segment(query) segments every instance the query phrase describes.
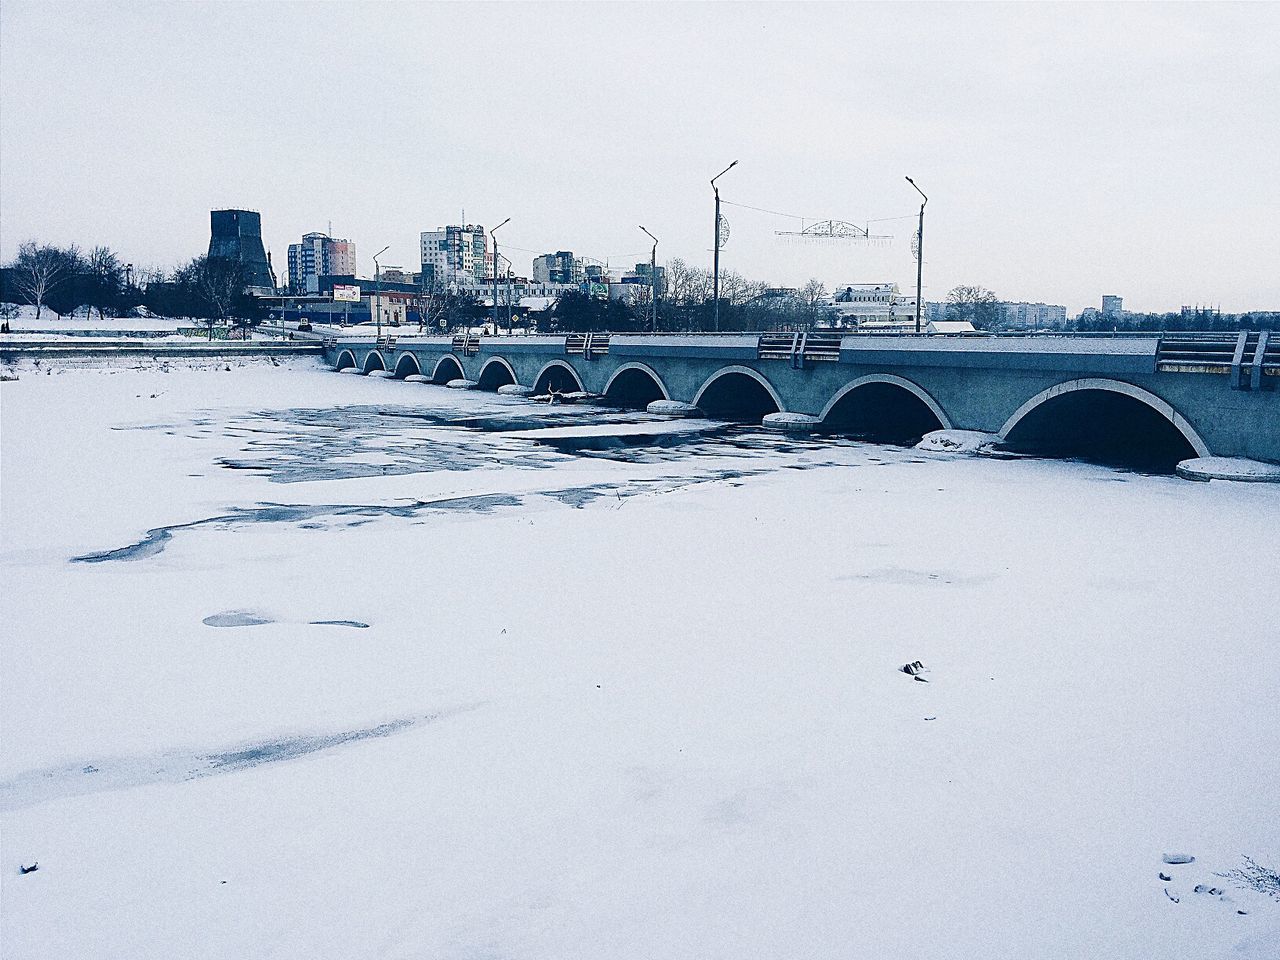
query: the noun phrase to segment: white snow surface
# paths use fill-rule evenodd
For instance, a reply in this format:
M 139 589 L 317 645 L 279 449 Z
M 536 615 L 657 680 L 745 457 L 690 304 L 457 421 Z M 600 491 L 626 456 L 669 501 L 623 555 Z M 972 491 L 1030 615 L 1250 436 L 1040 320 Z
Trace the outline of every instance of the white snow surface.
M 762 432 L 636 456 L 571 456 L 504 433 L 465 429 L 412 415 L 601 417 L 601 411 L 334 374 L 295 360 L 211 368 L 60 370 L 1 384 L 0 719 L 0 895 L 4 956 L 102 958 L 1053 958 L 1250 957 L 1280 956 L 1280 903 L 1213 876 L 1249 857 L 1280 867 L 1277 625 L 1265 608 L 1280 580 L 1280 488 L 1262 484 L 1203 484 L 1069 463 L 961 458 L 869 445 L 805 441 Z M 128 560 L 70 561 L 141 541 L 151 529 L 214 518 Z M 1191 864 L 1165 866 L 1171 850 L 1196 856 Z M 920 659 L 927 684 L 898 669 Z M 1224 887 L 1226 899 L 1193 891 L 1197 883 Z

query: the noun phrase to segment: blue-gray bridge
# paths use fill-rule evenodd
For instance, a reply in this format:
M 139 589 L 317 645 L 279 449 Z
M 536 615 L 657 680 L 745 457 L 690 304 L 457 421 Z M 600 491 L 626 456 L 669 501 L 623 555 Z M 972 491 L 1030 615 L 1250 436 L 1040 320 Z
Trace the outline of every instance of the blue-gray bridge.
M 324 340 L 325 358 L 335 368 L 419 378 L 442 384 L 466 379 L 489 391 L 510 383 L 530 387 L 534 393 L 582 390 L 623 406 L 642 406 L 654 400 L 682 401 L 712 417 L 751 421 L 776 413 L 807 415 L 815 428 L 900 442 L 943 427 L 995 433 L 1011 449 L 1050 454 L 1125 459 L 1128 452 L 1167 466 L 1192 456 L 1226 456 L 1280 462 L 1280 337 L 1261 333 L 1023 337 L 888 337 L 838 334 L 624 335 L 581 334 L 507 337 L 350 337 Z

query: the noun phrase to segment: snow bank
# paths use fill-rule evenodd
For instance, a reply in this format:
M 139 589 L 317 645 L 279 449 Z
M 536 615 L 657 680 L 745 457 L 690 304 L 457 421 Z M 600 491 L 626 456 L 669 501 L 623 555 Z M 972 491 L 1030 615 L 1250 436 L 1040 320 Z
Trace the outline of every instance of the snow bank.
M 984 432 L 953 429 L 945 429 L 927 433 L 915 447 L 920 450 L 955 453 L 977 453 L 999 441 L 998 435 Z
M 767 429 L 771 429 L 789 433 L 810 433 L 817 429 L 821 422 L 819 418 L 802 414 L 777 412 L 765 415 L 762 421 L 762 426 Z
M 1247 482 L 1280 482 L 1280 465 L 1243 458 L 1213 457 L 1187 459 L 1177 464 L 1176 471 L 1178 475 L 1191 480 L 1231 480 Z

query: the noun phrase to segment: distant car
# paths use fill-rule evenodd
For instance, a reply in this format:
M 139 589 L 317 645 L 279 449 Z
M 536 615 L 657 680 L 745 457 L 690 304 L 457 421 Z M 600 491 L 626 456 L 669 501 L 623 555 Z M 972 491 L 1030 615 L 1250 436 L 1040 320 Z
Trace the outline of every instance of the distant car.
M 312 326 L 309 322 L 304 320 L 299 323 L 297 328 L 299 332 L 312 332 Z

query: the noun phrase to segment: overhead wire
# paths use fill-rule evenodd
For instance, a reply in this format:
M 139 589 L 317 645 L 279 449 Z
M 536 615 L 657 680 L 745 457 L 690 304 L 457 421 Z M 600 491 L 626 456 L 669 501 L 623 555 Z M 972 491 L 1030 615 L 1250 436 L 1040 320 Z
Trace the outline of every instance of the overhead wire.
M 722 199 L 721 203 L 725 205 L 734 206 L 768 214 L 797 220 L 817 222 L 824 219 L 833 219 L 821 217 L 810 217 L 776 211 L 733 201 Z M 915 213 L 898 216 L 872 219 L 855 219 L 846 222 L 859 223 L 876 223 L 915 218 Z

